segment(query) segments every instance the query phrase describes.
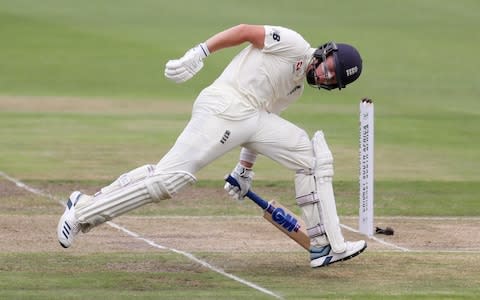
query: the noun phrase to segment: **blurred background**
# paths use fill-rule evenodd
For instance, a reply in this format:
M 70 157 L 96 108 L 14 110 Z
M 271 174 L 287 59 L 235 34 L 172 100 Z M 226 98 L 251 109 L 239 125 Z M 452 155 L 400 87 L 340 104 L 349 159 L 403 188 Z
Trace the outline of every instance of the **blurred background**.
M 261 1 L 141 1 L 1 0 L 0 8 L 0 170 L 18 178 L 36 180 L 110 180 L 136 166 L 157 162 L 173 143 L 188 120 L 192 103 L 199 92 L 216 78 L 230 60 L 243 46 L 224 50 L 207 58 L 204 69 L 190 81 L 179 85 L 170 82 L 162 75 L 167 60 L 182 56 L 184 52 L 217 32 L 240 23 L 271 24 L 289 27 L 301 33 L 314 47 L 331 40 L 353 44 L 360 50 L 364 61 L 364 70 L 361 79 L 341 92 L 306 88 L 303 97 L 282 115 L 305 129 L 311 134 L 322 128 L 335 155 L 336 181 L 355 183 L 358 177 L 358 106 L 361 98 L 368 97 L 375 102 L 375 175 L 378 183 L 407 184 L 414 190 L 417 183 L 433 183 L 432 189 L 449 186 L 460 193 L 473 192 L 480 179 L 480 157 L 478 133 L 480 126 L 480 75 L 477 71 L 480 21 L 480 3 L 474 0 L 450 1 L 407 0 L 403 1 Z M 236 163 L 239 151 L 234 151 L 200 172 L 199 180 L 220 180 Z M 265 158 L 260 158 L 256 168 L 257 180 L 290 181 L 293 174 Z

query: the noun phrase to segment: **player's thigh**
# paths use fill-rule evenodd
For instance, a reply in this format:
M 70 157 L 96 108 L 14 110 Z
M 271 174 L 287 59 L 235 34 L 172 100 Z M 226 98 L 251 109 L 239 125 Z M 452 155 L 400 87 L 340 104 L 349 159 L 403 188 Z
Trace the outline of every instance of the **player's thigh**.
M 202 168 L 234 148 L 246 142 L 255 131 L 258 117 L 237 121 L 223 119 L 211 114 L 194 114 L 194 115 L 176 141 L 174 145 L 164 157 L 160 161 L 157 165 L 157 169 L 164 171 L 173 171 L 182 170 L 194 174 Z
M 313 168 L 314 162 L 313 148 L 309 137 L 305 130 L 286 120 L 274 114 L 265 113 L 260 116 L 259 125 L 256 132 L 251 138 L 249 143 L 243 145 L 270 158 L 284 166 L 290 169 L 295 170 Z

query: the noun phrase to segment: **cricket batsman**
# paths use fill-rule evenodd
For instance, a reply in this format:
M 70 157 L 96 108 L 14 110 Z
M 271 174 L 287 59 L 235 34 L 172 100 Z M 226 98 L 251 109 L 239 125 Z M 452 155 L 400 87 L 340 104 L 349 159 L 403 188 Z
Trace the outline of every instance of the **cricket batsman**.
M 360 254 L 367 246 L 364 240 L 352 242 L 344 241 L 337 212 L 332 183 L 334 171 L 332 154 L 322 131 L 317 131 L 311 139 L 303 129 L 280 117 L 280 113 L 301 96 L 306 82 L 312 87 L 327 90 L 341 90 L 358 78 L 362 71 L 362 60 L 357 50 L 349 44 L 328 42 L 315 49 L 296 31 L 279 26 L 239 24 L 214 35 L 186 52 L 182 57 L 166 62 L 164 76 L 176 83 L 182 83 L 190 79 L 201 70 L 207 57 L 222 49 L 246 43 L 246 47 L 235 56 L 216 80 L 200 92 L 193 105 L 191 119 L 172 147 L 156 165 L 147 164 L 127 172 L 92 196 L 76 191 L 72 193 L 67 201 L 65 211 L 59 220 L 57 231 L 59 243 L 65 248 L 69 248 L 80 231 L 86 233 L 94 227 L 146 204 L 153 203 L 172 198 L 181 189 L 196 182 L 195 173 L 232 149 L 240 148 L 239 160 L 230 175 L 238 184 L 225 183 L 224 188 L 233 199 L 242 199 L 250 189 L 254 174 L 252 170 L 258 155 L 263 155 L 277 162 L 294 174 L 296 201 L 300 207 L 310 241 L 310 265 L 314 268 L 345 260 Z

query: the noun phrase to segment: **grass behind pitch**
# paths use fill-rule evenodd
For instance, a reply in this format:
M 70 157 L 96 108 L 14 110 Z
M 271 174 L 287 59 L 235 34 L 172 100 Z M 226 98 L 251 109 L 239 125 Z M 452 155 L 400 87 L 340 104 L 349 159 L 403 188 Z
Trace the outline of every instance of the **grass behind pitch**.
M 188 48 L 227 27 L 242 22 L 286 25 L 298 30 L 314 45 L 333 39 L 354 44 L 360 49 L 364 59 L 364 73 L 361 80 L 340 93 L 307 89 L 303 98 L 283 115 L 311 132 L 323 128 L 336 158 L 336 179 L 355 180 L 357 175 L 358 100 L 367 95 L 376 103 L 376 178 L 393 180 L 440 180 L 445 181 L 480 180 L 480 156 L 478 139 L 474 138 L 480 125 L 479 114 L 480 79 L 475 67 L 479 18 L 477 1 L 463 1 L 459 4 L 446 1 L 410 1 L 399 3 L 372 1 L 332 3 L 318 11 L 316 1 L 302 3 L 292 12 L 289 1 L 245 1 L 240 5 L 234 1 L 181 3 L 162 1 L 98 1 L 94 4 L 87 2 L 50 0 L 42 1 L 2 1 L 0 8 L 0 22 L 3 43 L 0 49 L 0 95 L 99 97 L 133 99 L 141 104 L 145 99 L 186 101 L 191 102 L 202 87 L 214 80 L 228 61 L 240 48 L 225 50 L 209 57 L 200 75 L 181 85 L 172 84 L 163 77 L 164 64 L 169 59 L 181 56 Z M 146 138 L 168 146 L 184 125 L 190 112 L 186 109 L 178 118 L 180 122 L 169 135 L 159 132 Z M 265 179 L 290 179 L 271 165 L 260 162 L 258 175 Z M 3 170 L 29 178 L 28 172 L 15 171 L 15 149 L 2 149 L 9 158 Z M 38 122 L 44 121 L 44 128 L 55 126 L 48 115 L 31 115 Z M 217 172 L 226 168 L 226 164 L 207 173 L 206 177 L 217 177 Z M 158 119 L 165 119 L 169 113 L 168 109 L 156 111 Z M 17 136 L 25 141 L 32 140 L 28 131 Z M 147 141 L 135 140 L 139 148 L 148 148 Z M 119 134 L 116 127 L 109 132 L 103 132 L 102 136 Z M 163 152 L 158 151 L 149 157 L 158 161 Z M 31 160 L 41 161 L 37 153 L 30 153 Z M 1 130 L 9 130 L 11 122 L 6 121 Z M 209 17 L 211 7 L 215 7 L 215 18 Z M 98 128 L 102 124 L 95 121 L 91 126 Z M 52 117 L 70 119 L 66 114 Z M 105 118 L 107 129 L 112 118 Z M 33 173 L 44 166 L 33 166 Z M 107 161 L 103 164 L 107 169 L 112 162 Z M 65 135 L 54 134 L 60 141 Z M 117 175 L 117 168 L 110 173 Z M 139 120 L 145 117 L 138 114 Z

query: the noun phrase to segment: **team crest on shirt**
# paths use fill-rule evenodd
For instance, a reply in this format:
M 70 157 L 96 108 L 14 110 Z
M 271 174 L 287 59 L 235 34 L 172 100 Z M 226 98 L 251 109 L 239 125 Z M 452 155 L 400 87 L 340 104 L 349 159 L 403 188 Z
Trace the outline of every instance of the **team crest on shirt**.
M 299 80 L 304 74 L 304 67 L 305 65 L 303 60 L 299 60 L 293 64 L 292 69 L 293 76 L 295 80 Z
M 295 72 L 297 72 L 302 69 L 303 61 L 297 61 L 295 64 Z

